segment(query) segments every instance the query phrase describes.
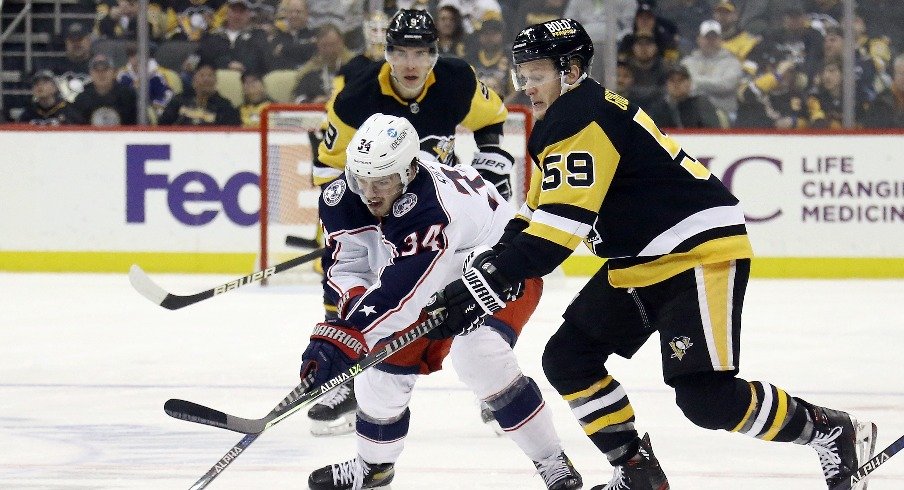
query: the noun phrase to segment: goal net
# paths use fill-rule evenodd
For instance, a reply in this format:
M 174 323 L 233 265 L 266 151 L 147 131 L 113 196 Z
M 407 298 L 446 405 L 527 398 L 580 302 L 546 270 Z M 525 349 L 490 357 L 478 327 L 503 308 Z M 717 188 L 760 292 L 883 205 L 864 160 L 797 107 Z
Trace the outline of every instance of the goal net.
M 259 266 L 263 269 L 305 253 L 304 248 L 317 247 L 319 222 L 317 210 L 320 188 L 312 183 L 312 163 L 318 134 L 325 119 L 323 104 L 273 104 L 264 109 L 261 116 L 260 156 L 261 198 Z M 509 115 L 504 125 L 502 147 L 514 156 L 516 164 L 513 174 L 513 205 L 518 206 L 524 201 L 529 182 L 530 160 L 525 147 L 533 123 L 529 107 L 508 105 Z M 471 162 L 476 146 L 469 131 L 459 127 L 455 141 L 455 150 L 461 162 Z M 288 272 L 272 277 L 271 281 L 282 276 L 291 283 L 308 279 L 319 280 L 319 274 L 313 274 L 311 266 L 299 266 L 295 275 Z

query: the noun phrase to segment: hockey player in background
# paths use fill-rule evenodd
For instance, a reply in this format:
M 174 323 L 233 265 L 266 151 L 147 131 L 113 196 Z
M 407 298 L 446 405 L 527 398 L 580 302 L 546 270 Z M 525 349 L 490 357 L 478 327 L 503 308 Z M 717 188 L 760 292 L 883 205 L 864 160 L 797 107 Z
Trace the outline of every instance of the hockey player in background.
M 497 241 L 515 212 L 492 185 L 485 183 L 476 170 L 466 166 L 456 168 L 419 159 L 419 134 L 405 118 L 377 113 L 367 119 L 348 142 L 345 173 L 324 187 L 319 205 L 327 246 L 326 284 L 339 308 L 337 317 L 317 325 L 302 358 L 300 374 L 318 386 L 348 368 L 368 352 L 424 320 L 423 309 L 433 292 L 458 277 L 471 253 Z M 439 370 L 447 353 L 460 379 L 483 401 L 489 405 L 505 432 L 533 462 L 549 490 L 581 489 L 581 478 L 563 451 L 537 384 L 520 370 L 512 348 L 541 295 L 542 279 L 528 279 L 513 292 L 509 306 L 465 329 L 464 335 L 437 341 L 422 338 L 380 364 L 354 378 L 358 407 L 356 423 L 357 457 L 312 472 L 308 485 L 315 490 L 381 488 L 394 478 L 394 463 L 401 454 L 409 424 L 409 402 L 417 377 Z
M 630 359 L 655 331 L 659 331 L 664 381 L 675 390 L 676 403 L 690 421 L 703 428 L 739 432 L 762 440 L 807 445 L 816 450 L 829 488 L 872 456 L 877 428 L 846 413 L 810 404 L 767 382 L 738 378 L 742 306 L 753 254 L 739 201 L 700 163 L 660 129 L 641 108 L 587 76 L 594 48 L 582 26 L 573 20 L 561 19 L 527 27 L 517 35 L 513 48 L 516 85 L 529 96 L 537 123 L 529 139 L 528 150 L 536 165 L 526 202 L 493 250 L 477 256 L 461 278 L 440 290 L 430 308 L 431 314 L 444 316 L 446 324 L 427 334 L 432 338 L 454 335 L 481 316 L 504 307 L 512 287 L 528 278 L 545 276 L 566 259 L 582 241 L 598 256 L 608 259 L 563 313 L 564 322 L 547 344 L 542 358 L 546 377 L 569 404 L 586 433 L 615 469 L 611 482 L 592 489 L 664 490 L 670 486 L 646 435 L 641 439 L 634 425 L 634 412 L 623 387 L 607 372 L 605 361 L 614 354 Z
M 460 125 L 473 131 L 477 149 L 471 164 L 485 180 L 493 183 L 507 201 L 511 194 L 510 174 L 513 167 L 513 157 L 499 146 L 507 111 L 499 96 L 476 78 L 474 71 L 468 64 L 458 58 L 438 58 L 436 26 L 430 14 L 423 10 L 406 10 L 402 9 L 390 19 L 385 35 L 386 41 L 385 62 L 363 65 L 359 74 L 344 77 L 342 88 L 327 106 L 327 125 L 314 162 L 314 183 L 320 186 L 341 174 L 345 164 L 345 151 L 356 129 L 372 114 L 381 113 L 406 117 L 421 135 L 420 150 L 441 163 L 454 166 L 459 163 L 454 151 L 456 127 Z M 312 433 L 319 435 L 339 434 L 350 431 L 355 408 L 354 393 L 341 390 L 327 397 L 309 411 Z M 328 317 L 336 314 L 336 307 L 325 296 L 325 308 Z

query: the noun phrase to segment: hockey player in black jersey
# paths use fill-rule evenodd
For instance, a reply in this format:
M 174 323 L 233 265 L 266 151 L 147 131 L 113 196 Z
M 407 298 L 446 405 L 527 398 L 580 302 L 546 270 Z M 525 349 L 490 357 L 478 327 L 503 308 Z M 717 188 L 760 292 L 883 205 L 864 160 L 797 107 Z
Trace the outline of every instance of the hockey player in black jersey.
M 345 163 L 345 149 L 356 129 L 371 115 L 379 112 L 408 118 L 421 136 L 421 149 L 435 159 L 447 165 L 458 164 L 454 149 L 456 126 L 461 125 L 473 131 L 478 150 L 471 163 L 485 180 L 491 181 L 505 198 L 511 195 L 509 176 L 513 167 L 513 157 L 499 147 L 507 112 L 499 96 L 476 78 L 473 68 L 460 59 L 437 58 L 437 30 L 431 16 L 424 10 L 401 10 L 390 20 L 386 35 L 386 62 L 364 66 L 360 76 L 346 77 L 344 86 L 327 109 L 328 124 L 323 142 L 319 146 L 314 178 L 316 184 L 320 185 L 340 175 Z
M 427 335 L 434 338 L 457 334 L 459 326 L 503 306 L 507 289 L 525 278 L 546 275 L 567 258 L 582 241 L 595 255 L 608 259 L 565 310 L 563 324 L 546 345 L 542 363 L 548 379 L 569 404 L 586 433 L 615 469 L 611 482 L 592 489 L 664 490 L 670 487 L 646 434 L 642 439 L 634 427 L 634 412 L 624 388 L 606 371 L 605 362 L 613 353 L 629 359 L 658 329 L 665 382 L 675 390 L 676 403 L 690 421 L 703 428 L 739 432 L 762 440 L 810 445 L 817 453 L 829 488 L 872 456 L 877 426 L 840 411 L 813 405 L 767 382 L 738 378 L 742 305 L 753 255 L 739 202 L 706 167 L 689 155 L 674 139 L 662 132 L 641 108 L 587 76 L 594 48 L 582 26 L 573 20 L 560 19 L 524 28 L 514 40 L 515 84 L 529 96 L 536 122 L 527 147 L 535 165 L 527 200 L 494 249 L 477 258 L 461 278 L 437 293 L 430 312 L 445 317 L 445 324 Z
M 340 175 L 345 167 L 346 149 L 357 128 L 375 112 L 403 117 L 410 121 L 421 137 L 420 147 L 426 158 L 453 166 L 459 163 L 454 151 L 456 127 L 460 125 L 473 131 L 477 150 L 471 163 L 485 181 L 493 183 L 505 199 L 511 196 L 510 174 L 514 165 L 512 156 L 499 146 L 507 111 L 499 96 L 476 78 L 473 69 L 464 61 L 454 58 L 438 58 L 437 43 L 438 33 L 432 17 L 424 10 L 408 10 L 402 9 L 391 18 L 385 32 L 386 44 L 385 61 L 377 63 L 360 63 L 360 72 L 351 77 L 347 72 L 340 82 L 341 89 L 327 105 L 327 125 L 317 151 L 314 166 L 314 183 L 320 186 Z M 351 431 L 355 406 L 353 392 L 342 389 L 313 407 L 309 413 L 313 433 L 319 435 L 339 434 Z M 335 315 L 336 307 L 325 298 L 327 316 Z M 330 265 L 326 256 L 322 262 L 322 269 L 327 270 Z

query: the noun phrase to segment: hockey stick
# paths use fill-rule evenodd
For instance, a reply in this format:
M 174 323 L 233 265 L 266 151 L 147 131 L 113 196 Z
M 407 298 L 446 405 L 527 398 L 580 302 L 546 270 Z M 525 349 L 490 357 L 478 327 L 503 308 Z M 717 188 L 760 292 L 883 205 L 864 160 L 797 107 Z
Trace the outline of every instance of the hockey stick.
M 199 490 L 205 488 L 214 479 L 261 435 L 260 434 L 249 434 L 244 437 L 235 445 L 214 465 L 197 481 L 190 487 L 190 490 Z M 311 378 L 310 376 L 304 379 L 301 384 L 281 402 L 279 406 L 290 403 L 297 395 L 304 392 L 310 386 Z
M 904 448 L 904 436 L 902 436 L 893 443 L 859 467 L 856 471 L 834 486 L 830 490 L 849 490 L 855 485 L 860 483 L 880 466 L 893 456 Z
M 285 245 L 288 246 L 298 248 L 316 249 L 320 246 L 317 240 L 293 235 L 287 235 L 285 239 Z
M 248 419 L 234 416 L 193 402 L 177 399 L 169 399 L 164 406 L 165 412 L 172 417 L 191 422 L 208 425 L 247 434 L 259 434 L 301 409 L 309 405 L 327 393 L 362 373 L 365 370 L 379 363 L 412 343 L 436 327 L 442 318 L 436 316 L 429 318 L 378 350 L 371 352 L 356 364 L 314 389 L 306 392 L 307 386 L 305 380 L 298 386 L 264 417 L 257 419 Z
M 199 302 L 238 288 L 245 285 L 262 280 L 276 274 L 318 258 L 325 252 L 322 248 L 275 265 L 266 269 L 258 271 L 243 277 L 195 294 L 187 295 L 179 295 L 168 292 L 159 286 L 136 264 L 132 265 L 129 272 L 129 280 L 135 290 L 154 303 L 171 310 L 179 309 Z

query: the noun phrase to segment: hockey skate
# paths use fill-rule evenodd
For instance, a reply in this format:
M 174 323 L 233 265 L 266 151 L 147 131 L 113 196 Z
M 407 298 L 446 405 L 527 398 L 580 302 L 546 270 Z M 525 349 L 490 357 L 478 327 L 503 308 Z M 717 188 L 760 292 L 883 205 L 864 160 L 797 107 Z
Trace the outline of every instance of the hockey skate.
M 567 456 L 564 452 L 560 452 L 559 454 L 551 458 L 540 461 L 533 461 L 537 471 L 544 480 L 548 490 L 576 490 L 582 488 L 582 479 L 580 475 L 576 470 Z
M 329 436 L 345 434 L 355 431 L 355 426 L 357 405 L 352 382 L 337 387 L 333 392 L 328 394 L 308 411 L 308 417 L 312 420 L 310 431 L 314 436 Z
M 640 459 L 634 460 L 633 458 L 624 464 L 615 467 L 613 476 L 608 484 L 595 486 L 590 490 L 666 490 L 670 488 L 667 478 L 652 450 L 649 434 L 645 434 L 641 440 L 638 454 Z
M 360 456 L 348 461 L 323 467 L 311 473 L 308 482 L 310 490 L 342 490 L 375 489 L 379 488 L 386 489 L 394 477 L 394 463 L 372 464 L 363 461 Z
M 831 488 L 853 472 L 864 462 L 874 455 L 877 426 L 871 422 L 862 422 L 847 413 L 813 405 L 803 402 L 812 417 L 814 428 L 813 437 L 807 444 L 817 452 L 828 488 Z M 853 486 L 851 490 L 865 490 L 868 482 L 864 481 Z

